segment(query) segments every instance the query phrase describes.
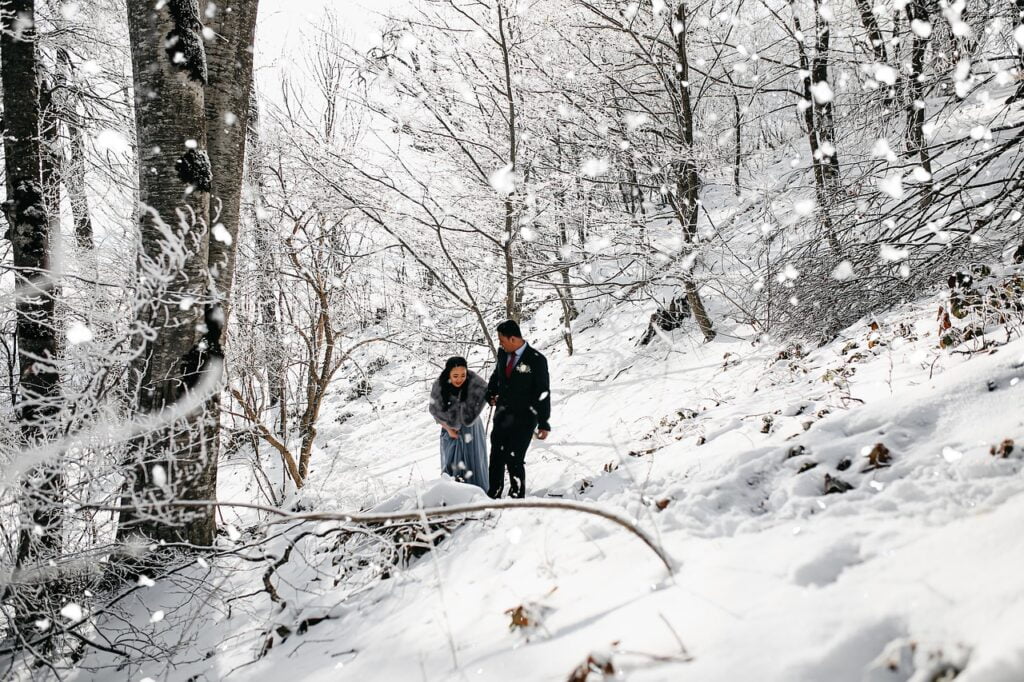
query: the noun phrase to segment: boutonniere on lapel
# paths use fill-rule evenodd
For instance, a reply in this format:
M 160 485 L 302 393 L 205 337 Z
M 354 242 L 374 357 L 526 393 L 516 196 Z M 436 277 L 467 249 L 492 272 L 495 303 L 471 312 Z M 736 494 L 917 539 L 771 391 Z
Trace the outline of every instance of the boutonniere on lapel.
M 521 362 L 521 363 L 515 366 L 515 371 L 521 373 L 526 374 L 531 372 L 530 366 L 526 364 Z

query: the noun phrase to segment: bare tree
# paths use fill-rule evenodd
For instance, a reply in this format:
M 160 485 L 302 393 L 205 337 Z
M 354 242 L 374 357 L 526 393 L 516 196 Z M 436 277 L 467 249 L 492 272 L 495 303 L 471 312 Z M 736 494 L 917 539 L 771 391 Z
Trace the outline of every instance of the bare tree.
M 600 3 L 581 0 L 579 4 L 597 17 L 608 31 L 626 34 L 631 43 L 634 59 L 653 73 L 651 80 L 662 87 L 661 94 L 670 105 L 665 111 L 664 139 L 675 147 L 669 151 L 672 160 L 667 166 L 671 174 L 668 183 L 674 191 L 665 193 L 681 229 L 687 251 L 695 250 L 700 216 L 700 195 L 702 184 L 696 146 L 697 126 L 692 92 L 697 88 L 691 80 L 690 47 L 693 31 L 690 12 L 686 2 L 673 3 L 662 12 L 653 11 L 650 20 L 642 19 L 638 12 L 631 17 L 617 15 L 613 8 Z M 695 259 L 691 259 L 683 280 L 684 295 L 705 339 L 710 342 L 716 335 L 711 319 L 707 313 L 692 272 Z

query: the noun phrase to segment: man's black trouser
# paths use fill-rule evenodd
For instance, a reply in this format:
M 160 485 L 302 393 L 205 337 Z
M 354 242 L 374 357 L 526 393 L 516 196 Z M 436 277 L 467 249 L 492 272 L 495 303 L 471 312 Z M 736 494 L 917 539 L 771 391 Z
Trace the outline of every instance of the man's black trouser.
M 529 415 L 517 415 L 499 406 L 496 412 L 491 437 L 491 448 L 489 470 L 489 487 L 488 494 L 492 499 L 501 497 L 504 487 L 505 471 L 507 468 L 510 483 L 509 496 L 513 498 L 523 498 L 525 494 L 525 455 L 537 426 L 536 419 Z

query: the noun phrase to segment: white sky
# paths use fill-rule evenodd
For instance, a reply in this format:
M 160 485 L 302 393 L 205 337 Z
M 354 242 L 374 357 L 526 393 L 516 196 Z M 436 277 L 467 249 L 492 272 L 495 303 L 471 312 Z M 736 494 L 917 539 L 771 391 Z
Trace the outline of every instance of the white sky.
M 403 0 L 260 0 L 256 45 L 256 76 L 258 85 L 264 93 L 270 95 L 276 91 L 279 80 L 279 69 L 289 62 L 302 63 L 304 53 L 312 43 L 317 31 L 322 30 L 324 13 L 330 9 L 338 18 L 345 33 L 354 38 L 357 45 L 364 43 L 369 45 L 373 35 L 379 31 L 380 20 L 379 13 L 411 4 Z

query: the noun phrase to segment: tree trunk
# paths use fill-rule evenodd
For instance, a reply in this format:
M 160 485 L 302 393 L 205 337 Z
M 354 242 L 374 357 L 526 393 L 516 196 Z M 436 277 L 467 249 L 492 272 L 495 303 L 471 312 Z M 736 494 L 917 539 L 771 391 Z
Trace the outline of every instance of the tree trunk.
M 679 123 L 684 147 L 682 151 L 684 158 L 682 171 L 677 178 L 677 216 L 683 228 L 684 243 L 693 244 L 696 240 L 699 215 L 700 176 L 694 158 L 694 119 L 689 87 L 689 67 L 686 40 L 688 15 L 685 3 L 681 2 L 675 12 L 674 40 L 676 61 L 674 70 L 679 102 Z M 706 341 L 712 341 L 716 335 L 710 318 L 706 312 L 691 272 L 686 275 L 684 285 L 687 299 Z
M 516 225 L 516 212 L 512 199 L 506 199 L 504 203 L 504 210 L 505 240 L 503 246 L 504 269 L 506 289 L 505 302 L 505 318 L 519 322 L 521 315 L 520 297 L 515 280 L 515 267 L 514 250 L 515 236 L 517 232 Z
M 1017 16 L 1015 24 L 1019 26 L 1024 22 L 1024 0 L 1015 0 L 1014 4 Z M 1024 73 L 1024 46 L 1017 46 L 1018 73 Z M 1024 82 L 1021 82 L 1018 86 L 1014 95 L 1009 98 L 1009 102 L 1016 101 L 1024 97 Z
M 813 99 L 817 124 L 816 128 L 819 139 L 819 150 L 821 151 L 824 174 L 830 186 L 830 194 L 835 194 L 839 177 L 839 162 L 836 141 L 834 107 L 831 99 L 824 100 Z M 829 22 L 821 18 L 819 0 L 815 0 L 816 21 L 818 28 L 814 58 L 812 62 L 812 79 L 814 83 L 829 83 L 829 66 L 831 30 Z
M 915 34 L 911 42 L 911 70 L 908 81 L 907 126 L 906 130 L 907 150 L 910 154 L 918 156 L 922 167 L 930 177 L 932 173 L 931 159 L 924 133 L 925 109 L 923 86 L 921 80 L 925 65 L 925 56 L 928 39 Z M 911 0 L 906 9 L 908 23 L 917 20 L 928 21 L 928 10 L 925 0 Z M 920 204 L 925 208 L 931 201 L 933 180 L 928 179 Z
M 579 313 L 572 295 L 572 287 L 570 277 L 570 268 L 566 254 L 570 247 L 569 232 L 566 215 L 567 211 L 565 198 L 566 190 L 562 185 L 555 191 L 554 195 L 559 231 L 556 254 L 558 261 L 563 265 L 560 269 L 561 287 L 555 286 L 563 307 L 563 334 L 571 356 L 572 352 L 571 322 L 577 318 Z M 556 132 L 555 142 L 557 170 L 560 174 L 563 169 L 562 143 L 560 132 Z
M 277 409 L 279 414 L 277 432 L 282 442 L 287 443 L 288 435 L 288 418 L 285 373 L 285 364 L 281 354 L 283 348 L 275 282 L 275 250 L 278 243 L 273 234 L 273 227 L 267 219 L 263 207 L 266 194 L 263 170 L 266 166 L 266 155 L 259 135 L 259 113 L 257 105 L 255 87 L 250 87 L 250 118 L 248 129 L 247 157 L 254 191 L 253 204 L 254 243 L 257 257 L 257 295 L 261 322 L 264 328 L 267 348 L 266 365 L 267 385 L 269 389 L 270 406 Z
M 513 174 L 517 172 L 518 133 L 517 116 L 510 50 L 507 33 L 507 23 L 508 19 L 502 0 L 496 2 L 499 41 L 502 57 L 502 63 L 504 74 L 504 92 L 507 103 L 506 119 L 508 130 L 509 159 Z M 507 319 L 520 320 L 522 311 L 521 307 L 522 293 L 515 283 L 515 270 L 514 249 L 515 239 L 518 233 L 518 209 L 511 193 L 504 199 L 504 223 L 506 239 L 504 244 L 503 253 L 505 265 L 506 287 L 506 300 L 505 311 Z
M 870 0 L 856 0 L 856 5 L 866 32 L 868 44 L 875 62 L 879 64 L 888 64 L 888 57 L 884 36 L 874 12 L 874 3 Z M 897 86 L 886 86 L 886 92 L 883 102 L 887 108 L 892 106 L 896 98 Z M 894 63 L 899 65 L 899 60 L 895 58 Z
M 868 43 L 875 61 L 884 65 L 888 61 L 885 41 L 876 16 L 873 10 L 874 6 L 871 0 L 856 0 L 856 5 L 865 29 L 867 33 Z
M 832 220 L 830 205 L 830 189 L 824 154 L 821 148 L 815 116 L 815 105 L 811 86 L 813 74 L 811 63 L 803 44 L 800 40 L 796 42 L 802 80 L 804 101 L 803 105 L 804 125 L 810 149 L 819 223 L 826 234 L 826 238 L 833 252 L 837 255 L 842 251 Z M 800 19 L 794 15 L 794 25 L 797 33 L 801 33 Z
M 18 350 L 19 375 L 17 415 L 25 445 L 37 443 L 53 431 L 59 407 L 59 377 L 55 364 L 59 349 L 55 324 L 54 305 L 55 295 L 50 262 L 50 225 L 43 190 L 40 141 L 40 100 L 38 84 L 39 67 L 36 45 L 34 0 L 11 0 L 4 6 L 0 47 L 4 116 L 4 143 L 7 198 L 3 206 L 9 226 L 6 236 L 11 240 L 17 295 L 16 305 L 17 321 L 15 339 Z M 62 501 L 63 479 L 59 463 L 40 465 L 24 477 L 23 513 L 30 520 L 19 531 L 17 565 L 38 561 L 61 549 L 63 529 Z
M 71 208 L 76 242 L 80 249 L 91 252 L 93 248 L 93 231 L 87 197 L 85 150 L 84 141 L 79 118 L 77 97 L 73 97 L 66 89 L 74 65 L 65 49 L 57 49 L 58 70 L 55 84 L 65 90 L 61 97 L 62 106 L 58 107 L 58 114 L 64 123 L 68 134 L 68 155 L 62 162 L 63 171 L 62 176 Z
M 231 0 L 208 4 L 214 9 L 207 10 L 207 28 L 216 36 L 207 42 L 207 60 L 209 68 L 209 81 L 205 95 L 208 147 L 213 174 L 211 211 L 216 224 L 209 247 L 209 264 L 216 288 L 214 294 L 222 303 L 227 317 L 234 272 L 238 238 L 246 140 L 252 103 L 251 90 L 253 67 L 253 52 L 258 0 Z
M 60 253 L 60 177 L 63 171 L 59 129 L 58 106 L 54 99 L 55 89 L 55 80 L 45 77 L 40 80 L 39 94 L 40 120 L 39 138 L 40 142 L 41 176 L 44 201 L 49 222 L 49 232 L 51 240 L 51 254 Z
M 258 0 L 204 1 L 207 28 L 214 36 L 206 42 L 206 57 L 208 68 L 208 83 L 205 91 L 206 137 L 212 172 L 212 186 L 210 198 L 210 218 L 213 223 L 209 244 L 208 263 L 213 288 L 210 294 L 210 313 L 216 324 L 208 326 L 207 333 L 211 346 L 222 348 L 230 310 L 239 231 L 246 142 L 250 112 L 254 41 Z M 208 430 L 204 439 L 212 455 L 206 458 L 203 479 L 208 480 L 212 498 L 216 496 L 217 456 L 220 450 L 221 395 L 219 391 L 211 396 L 206 407 L 209 416 L 205 424 Z
M 209 288 L 209 193 L 213 184 L 210 162 L 206 149 L 207 125 L 203 97 L 208 73 L 197 0 L 176 0 L 155 4 L 150 0 L 127 1 L 134 84 L 139 157 L 140 229 L 138 323 L 147 333 L 133 370 L 138 378 L 137 411 L 163 420 L 157 429 L 134 443 L 134 475 L 126 486 L 124 506 L 165 499 L 198 500 L 215 498 L 216 452 L 211 451 L 205 439 L 207 414 L 202 397 L 194 394 L 201 379 L 217 380 L 211 376 L 206 328 L 213 320 L 206 309 L 211 302 Z M 212 544 L 215 528 L 213 507 L 183 512 L 166 508 L 157 513 L 121 512 L 119 537 L 141 536 L 147 541 L 187 542 L 204 546 Z M 160 414 L 173 406 L 180 410 L 172 419 Z
M 738 198 L 741 194 L 741 178 L 742 146 L 742 108 L 737 94 L 734 91 L 732 95 L 734 107 L 735 130 L 733 175 L 735 194 Z

